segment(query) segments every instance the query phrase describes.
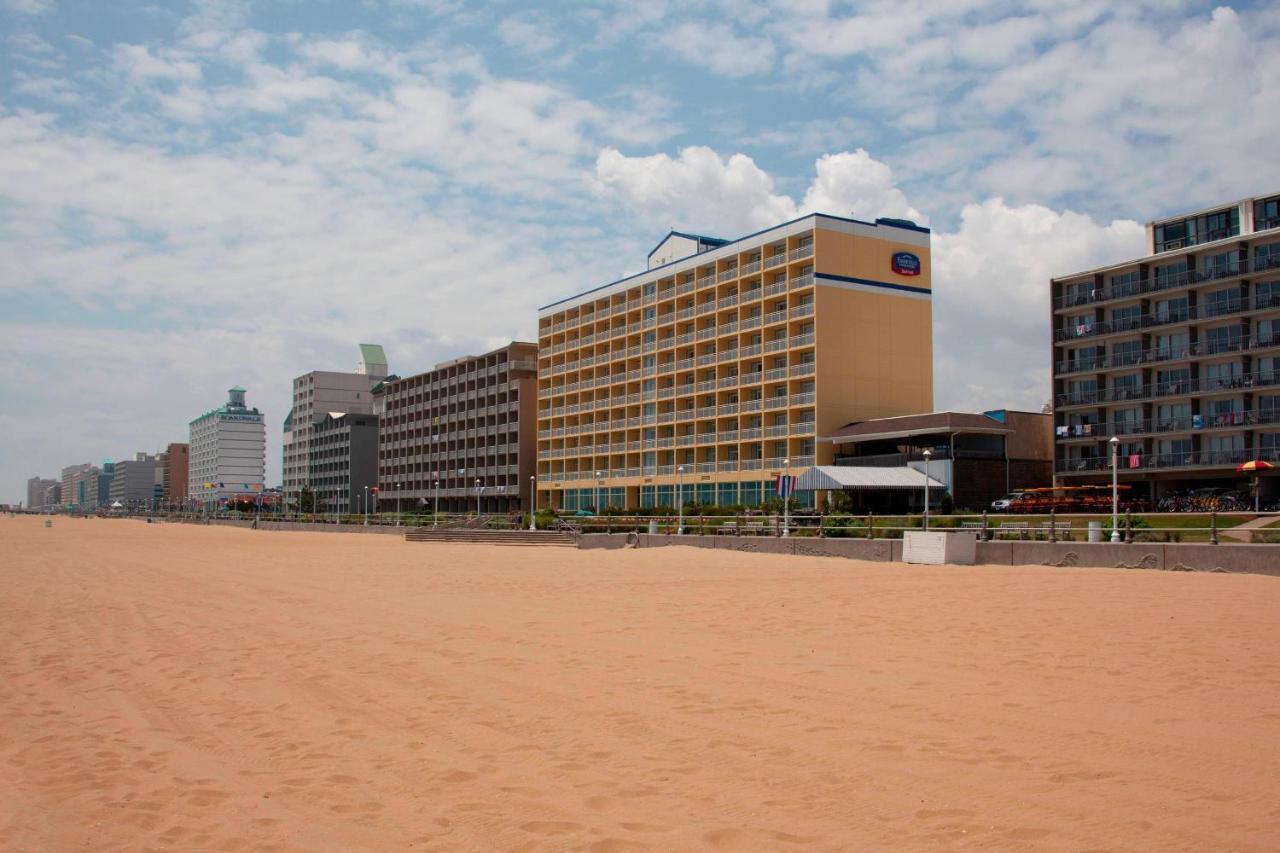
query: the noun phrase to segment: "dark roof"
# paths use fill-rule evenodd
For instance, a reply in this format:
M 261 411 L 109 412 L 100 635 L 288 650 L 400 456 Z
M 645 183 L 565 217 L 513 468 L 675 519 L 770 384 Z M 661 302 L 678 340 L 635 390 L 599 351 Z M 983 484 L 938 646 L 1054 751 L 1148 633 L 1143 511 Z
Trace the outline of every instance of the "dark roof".
M 670 230 L 648 254 L 647 257 L 651 257 L 670 237 L 675 236 L 693 240 L 701 245 L 707 245 L 713 247 L 719 247 L 727 244 L 729 240 L 725 239 L 672 230 Z
M 959 412 L 936 412 L 922 414 L 876 419 L 849 424 L 838 430 L 828 438 L 837 443 L 851 443 L 914 435 L 971 432 L 983 432 L 1002 434 L 1014 431 L 998 420 L 985 415 Z

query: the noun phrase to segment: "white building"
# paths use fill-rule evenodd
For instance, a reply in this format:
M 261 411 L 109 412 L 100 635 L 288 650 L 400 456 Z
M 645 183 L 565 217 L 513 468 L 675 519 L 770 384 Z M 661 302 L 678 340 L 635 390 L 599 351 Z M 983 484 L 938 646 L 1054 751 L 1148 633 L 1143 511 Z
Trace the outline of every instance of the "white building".
M 372 389 L 389 375 L 387 361 L 382 346 L 374 344 L 359 344 L 360 358 L 356 372 L 313 371 L 293 379 L 292 409 L 283 424 L 282 449 L 282 482 L 287 500 L 293 500 L 304 487 L 311 486 L 311 447 L 316 423 L 324 419 L 330 411 L 352 414 L 371 414 L 373 410 Z
M 245 389 L 237 386 L 230 389 L 228 402 L 223 406 L 207 413 L 190 422 L 190 449 L 188 495 L 197 504 L 210 504 L 239 497 L 254 497 L 263 491 L 265 475 L 265 423 L 262 413 L 245 405 Z

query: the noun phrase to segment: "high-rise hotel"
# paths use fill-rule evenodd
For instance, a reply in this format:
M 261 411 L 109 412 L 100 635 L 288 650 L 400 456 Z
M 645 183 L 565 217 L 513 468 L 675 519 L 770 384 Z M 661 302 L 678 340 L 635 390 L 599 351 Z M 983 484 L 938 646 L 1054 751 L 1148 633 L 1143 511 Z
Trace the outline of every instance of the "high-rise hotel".
M 877 219 L 874 224 L 815 213 L 732 241 L 672 232 L 649 255 L 648 270 L 541 308 L 538 335 L 538 506 L 572 509 L 599 506 L 675 506 L 678 486 L 687 502 L 753 505 L 771 497 L 775 476 L 831 462 L 832 446 L 817 441 L 852 421 L 932 411 L 930 232 L 903 220 Z
M 1135 487 L 1134 496 L 1154 498 L 1189 487 L 1241 486 L 1236 466 L 1256 458 L 1280 464 L 1280 230 L 1280 194 L 1224 204 L 1148 224 L 1146 257 L 1052 280 L 1053 376 L 1055 397 L 1056 473 L 1063 486 L 1097 482 L 1110 478 L 1109 440 L 1117 437 L 1119 478 Z M 1273 496 L 1280 482 L 1266 477 L 1263 497 Z

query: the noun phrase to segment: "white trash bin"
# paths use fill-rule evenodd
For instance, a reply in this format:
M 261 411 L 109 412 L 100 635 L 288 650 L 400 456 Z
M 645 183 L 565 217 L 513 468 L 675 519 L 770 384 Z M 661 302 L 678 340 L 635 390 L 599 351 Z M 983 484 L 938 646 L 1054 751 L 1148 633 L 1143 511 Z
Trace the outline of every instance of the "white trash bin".
M 1099 543 L 1103 541 L 1102 530 L 1102 522 L 1097 520 L 1092 520 L 1088 522 L 1088 542 L 1093 543 Z

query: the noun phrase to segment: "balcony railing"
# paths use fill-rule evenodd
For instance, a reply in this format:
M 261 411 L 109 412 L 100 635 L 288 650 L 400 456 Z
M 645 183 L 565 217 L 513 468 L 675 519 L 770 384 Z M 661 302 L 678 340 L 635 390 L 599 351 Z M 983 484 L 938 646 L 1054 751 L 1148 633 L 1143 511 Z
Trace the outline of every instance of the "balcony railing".
M 1280 382 L 1280 372 L 1268 371 L 1241 375 L 1236 377 L 1221 379 L 1198 378 L 1156 383 L 1135 388 L 1108 388 L 1088 392 L 1061 394 L 1054 399 L 1057 406 L 1074 406 L 1121 402 L 1159 397 L 1175 397 L 1272 386 Z
M 1057 310 L 1133 297 L 1142 294 L 1160 292 L 1206 282 L 1252 273 L 1263 273 L 1272 269 L 1280 268 L 1280 258 L 1268 258 L 1258 262 L 1242 259 L 1234 263 L 1196 271 L 1145 278 L 1137 282 L 1127 283 L 1114 288 L 1108 287 L 1084 290 L 1054 298 L 1054 308 Z
M 1251 308 L 1250 304 L 1243 300 L 1236 299 L 1220 303 L 1207 303 L 1203 305 L 1182 307 L 1177 309 L 1107 321 L 1091 321 L 1055 329 L 1054 334 L 1055 342 L 1069 341 L 1140 330 L 1155 327 L 1186 323 L 1199 319 L 1212 319 L 1236 314 Z
M 1114 353 L 1106 356 L 1091 356 L 1056 362 L 1055 372 L 1060 375 L 1095 370 L 1129 367 L 1139 365 L 1182 360 L 1202 356 L 1280 346 L 1280 334 L 1275 335 L 1243 336 L 1222 341 L 1202 341 L 1178 347 L 1158 347 L 1142 351 Z
M 1257 459 L 1280 465 L 1280 450 L 1251 449 L 1234 450 L 1207 450 L 1173 453 L 1134 454 L 1119 457 L 1117 468 L 1119 473 L 1133 473 L 1140 470 L 1154 470 L 1199 467 L 1216 467 L 1233 468 L 1244 462 Z M 1064 474 L 1111 473 L 1111 461 L 1109 456 L 1102 455 L 1094 457 L 1058 460 L 1056 466 L 1057 473 Z
M 1068 430 L 1055 436 L 1059 442 L 1075 439 L 1103 440 L 1112 436 L 1156 434 L 1246 428 L 1280 423 L 1280 410 L 1268 409 L 1264 410 L 1231 412 L 1201 415 L 1192 415 L 1161 419 L 1157 418 L 1137 419 L 1089 424 L 1087 434 L 1083 424 L 1058 428 Z

